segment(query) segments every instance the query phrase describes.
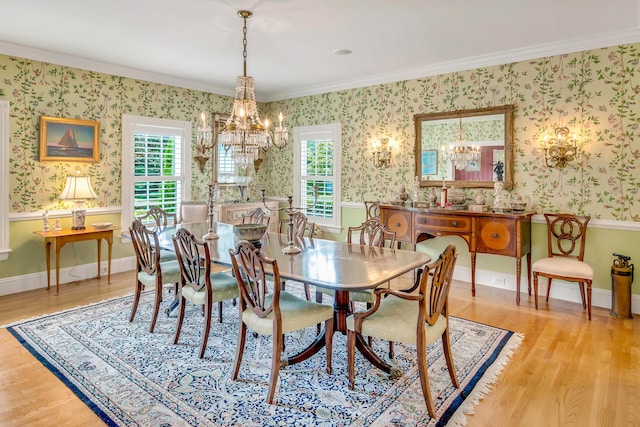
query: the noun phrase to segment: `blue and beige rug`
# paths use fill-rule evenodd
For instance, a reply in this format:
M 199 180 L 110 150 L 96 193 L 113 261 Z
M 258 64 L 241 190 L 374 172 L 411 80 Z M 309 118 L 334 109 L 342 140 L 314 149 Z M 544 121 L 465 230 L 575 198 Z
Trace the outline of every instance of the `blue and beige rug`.
M 249 336 L 238 382 L 230 380 L 237 339 L 237 308 L 225 302 L 223 324 L 214 323 L 204 360 L 197 358 L 203 317 L 199 308 L 193 307 L 187 312 L 179 344 L 171 345 L 176 320 L 161 313 L 154 334 L 148 332 L 153 294 L 147 293 L 142 296 L 135 322 L 128 323 L 132 297 L 123 297 L 16 323 L 6 327 L 26 348 L 71 389 L 109 426 L 263 426 L 304 425 L 331 426 L 408 425 L 465 425 L 465 417 L 489 390 L 512 353 L 522 341 L 522 335 L 459 318 L 451 318 L 450 327 L 454 360 L 461 387 L 456 390 L 451 384 L 439 341 L 428 350 L 430 383 L 439 420 L 429 418 L 423 399 L 415 361 L 415 349 L 397 344 L 394 364 L 405 374 L 394 379 L 373 367 L 358 354 L 356 358 L 356 389 L 348 390 L 345 337 L 339 333 L 334 336 L 333 375 L 326 374 L 324 350 L 308 360 L 281 370 L 274 405 L 265 404 L 271 364 L 271 343 L 269 338 Z M 315 335 L 315 327 L 286 337 L 286 351 L 292 354 L 309 344 Z M 374 348 L 382 355 L 388 351 L 388 343 L 374 340 Z M 167 293 L 166 302 L 173 297 Z

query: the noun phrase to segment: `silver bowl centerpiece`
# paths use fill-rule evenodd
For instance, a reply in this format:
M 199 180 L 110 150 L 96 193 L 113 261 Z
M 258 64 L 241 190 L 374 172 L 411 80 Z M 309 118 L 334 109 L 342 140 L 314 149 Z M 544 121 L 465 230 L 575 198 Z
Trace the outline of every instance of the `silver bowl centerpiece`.
M 262 239 L 265 233 L 267 228 L 267 224 L 252 224 L 248 223 L 246 224 L 237 224 L 233 226 L 233 233 L 235 237 L 239 240 L 246 240 L 250 242 L 255 246 L 260 246 L 261 244 L 260 240 Z

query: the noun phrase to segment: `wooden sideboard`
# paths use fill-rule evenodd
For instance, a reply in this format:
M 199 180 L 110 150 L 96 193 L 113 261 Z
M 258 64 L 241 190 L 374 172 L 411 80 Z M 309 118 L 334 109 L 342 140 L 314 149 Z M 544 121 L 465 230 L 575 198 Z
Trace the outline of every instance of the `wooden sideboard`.
M 266 213 L 266 215 L 271 217 L 268 228 L 268 232 L 278 232 L 279 220 L 278 204 L 278 201 L 272 201 L 266 200 L 266 206 L 261 202 L 225 203 L 215 205 L 214 218 L 215 222 L 222 222 L 230 224 L 238 224 L 242 223 L 242 215 L 248 213 L 252 210 L 258 207 L 262 208 Z
M 527 256 L 528 291 L 531 295 L 531 218 L 535 212 L 507 213 L 474 212 L 435 208 L 416 208 L 393 205 L 380 205 L 380 214 L 381 220 L 390 230 L 395 231 L 397 241 L 412 244 L 414 249 L 416 244 L 437 236 L 458 236 L 465 240 L 468 246 L 471 257 L 471 275 L 472 295 L 475 295 L 475 281 L 476 253 L 482 253 L 508 256 L 516 258 L 516 304 L 520 304 L 520 292 L 521 262 L 523 255 Z

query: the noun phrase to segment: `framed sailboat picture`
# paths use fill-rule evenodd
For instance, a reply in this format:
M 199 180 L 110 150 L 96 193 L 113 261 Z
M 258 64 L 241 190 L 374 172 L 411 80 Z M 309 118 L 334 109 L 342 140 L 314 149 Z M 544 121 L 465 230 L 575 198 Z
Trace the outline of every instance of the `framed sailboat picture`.
M 42 116 L 40 122 L 40 161 L 48 161 L 77 162 L 94 163 L 99 162 L 99 122 L 90 120 L 72 119 Z

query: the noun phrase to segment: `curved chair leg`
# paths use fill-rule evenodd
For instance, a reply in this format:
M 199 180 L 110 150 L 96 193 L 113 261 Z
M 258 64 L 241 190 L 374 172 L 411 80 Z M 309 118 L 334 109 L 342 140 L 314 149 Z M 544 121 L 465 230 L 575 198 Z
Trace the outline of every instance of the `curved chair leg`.
M 161 301 L 162 303 L 162 293 L 163 289 L 161 284 L 156 284 L 155 298 L 153 312 L 149 332 L 153 333 L 157 319 Z
M 218 304 L 218 323 L 222 323 L 223 317 L 223 313 L 222 315 L 223 309 L 223 301 L 219 301 Z
M 138 281 L 137 280 L 136 288 L 134 296 L 132 308 L 129 321 L 132 322 L 134 319 L 137 309 L 140 298 L 143 285 Z
M 355 366 L 354 368 L 355 360 L 355 352 L 356 332 L 349 330 L 347 332 L 347 345 L 348 367 L 348 375 L 349 383 L 348 388 L 353 391 L 355 384 Z
M 181 331 L 182 324 L 183 324 L 185 309 L 186 299 L 181 296 L 179 302 L 179 308 L 177 318 L 176 330 L 174 335 L 173 344 L 177 344 Z
M 282 350 L 283 338 L 283 334 L 279 333 L 275 333 L 273 336 L 272 363 L 268 395 L 267 396 L 267 403 L 272 404 L 274 398 L 280 366 Z
M 546 296 L 546 300 L 547 302 L 549 301 L 550 291 L 552 280 L 553 279 L 549 277 L 548 280 L 547 292 Z
M 431 418 L 435 418 L 436 414 L 431 394 L 428 378 L 428 370 L 425 344 L 424 340 L 419 338 L 416 346 L 418 367 L 419 369 L 419 374 L 423 395 L 428 412 Z
M 449 330 L 448 325 L 443 334 L 442 339 L 443 349 L 447 366 L 449 371 L 450 377 L 453 384 L 456 388 L 459 388 L 459 382 L 457 378 L 457 374 L 455 370 L 451 348 L 450 343 Z
M 538 273 L 534 272 L 533 275 L 534 294 L 534 298 L 535 308 L 537 311 L 538 307 Z
M 393 359 L 395 355 L 394 348 L 394 343 L 393 341 L 389 341 L 389 350 L 388 354 L 390 359 Z
M 232 374 L 232 380 L 236 380 L 238 376 L 244 350 L 246 337 L 247 328 L 243 321 L 239 321 L 238 340 L 235 360 L 234 363 L 234 368 Z

